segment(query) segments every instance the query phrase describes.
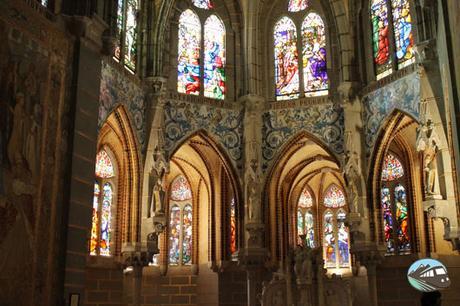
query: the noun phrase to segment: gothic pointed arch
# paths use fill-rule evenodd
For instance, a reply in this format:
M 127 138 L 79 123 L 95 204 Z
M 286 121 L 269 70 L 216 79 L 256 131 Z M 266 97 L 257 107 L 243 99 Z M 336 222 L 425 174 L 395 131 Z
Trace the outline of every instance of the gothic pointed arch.
M 348 210 L 344 187 L 345 181 L 342 175 L 340 163 L 326 147 L 322 146 L 320 141 L 303 131 L 295 137 L 284 147 L 268 175 L 265 186 L 263 214 L 269 229 L 266 236 L 266 244 L 273 256 L 271 263 L 275 267 L 286 259 L 288 252 L 299 244 L 312 248 L 321 248 L 324 259 L 334 259 L 334 263 L 330 262 L 326 267 L 331 274 L 340 271 L 348 274 L 351 266 L 348 231 L 342 221 Z M 328 241 L 332 249 L 326 248 Z M 342 243 L 338 243 L 339 238 Z
M 114 175 L 105 175 L 108 169 L 101 169 L 100 165 L 96 165 L 96 174 L 95 195 L 98 190 L 101 194 L 102 212 L 103 217 L 110 218 L 109 227 L 106 235 L 110 238 L 112 247 L 105 254 L 112 256 L 120 255 L 122 244 L 126 242 L 135 242 L 140 240 L 140 229 L 139 225 L 140 217 L 140 182 L 141 174 L 139 145 L 128 115 L 124 106 L 120 105 L 112 111 L 103 125 L 99 132 L 97 149 L 98 155 L 98 161 L 104 156 L 106 163 L 110 161 L 114 170 Z M 110 209 L 104 206 L 109 200 L 106 196 L 110 195 Z M 102 182 L 98 182 L 101 178 L 105 180 Z

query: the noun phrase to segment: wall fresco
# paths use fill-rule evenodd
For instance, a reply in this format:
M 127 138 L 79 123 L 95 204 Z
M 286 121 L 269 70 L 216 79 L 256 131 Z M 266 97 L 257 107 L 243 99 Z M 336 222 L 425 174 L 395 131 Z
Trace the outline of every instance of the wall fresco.
M 364 117 L 365 133 L 366 155 L 370 156 L 381 127 L 385 119 L 396 109 L 403 111 L 414 117 L 415 119 L 419 118 L 420 86 L 420 78 L 419 73 L 415 72 L 381 88 L 365 96 L 363 100 L 364 104 Z
M 119 105 L 124 105 L 129 115 L 134 129 L 136 130 L 139 142 L 142 148 L 145 149 L 145 141 L 146 135 L 145 126 L 145 99 L 143 90 L 141 86 L 127 76 L 124 71 L 122 72 L 118 69 L 112 66 L 109 59 L 104 59 L 102 62 L 101 75 L 101 89 L 99 113 L 98 126 L 100 129 L 112 111 Z
M 302 131 L 308 132 L 322 140 L 327 147 L 333 152 L 339 154 L 344 152 L 344 115 L 341 107 L 330 104 L 323 104 L 319 105 L 315 105 L 304 108 L 289 109 L 268 111 L 263 116 L 263 128 L 262 132 L 263 138 L 262 150 L 263 160 L 263 170 L 265 171 L 281 146 L 287 142 L 290 137 Z
M 241 168 L 242 156 L 243 122 L 243 112 L 239 110 L 224 109 L 203 105 L 199 105 L 186 102 L 178 102 L 170 101 L 165 104 L 165 145 L 168 155 L 185 139 L 193 133 L 201 129 L 207 131 L 213 137 L 226 149 L 229 156 L 238 168 Z

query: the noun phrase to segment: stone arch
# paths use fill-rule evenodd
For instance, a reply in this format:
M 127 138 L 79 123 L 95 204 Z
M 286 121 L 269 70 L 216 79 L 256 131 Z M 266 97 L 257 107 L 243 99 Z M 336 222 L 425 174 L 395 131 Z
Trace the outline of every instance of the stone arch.
M 136 135 L 132 127 L 128 114 L 124 105 L 119 105 L 110 114 L 105 122 L 100 129 L 97 144 L 97 152 L 106 147 L 109 148 L 111 156 L 115 159 L 118 170 L 116 191 L 116 219 L 114 223 L 115 249 L 114 255 L 120 255 L 122 250 L 121 247 L 123 243 L 134 242 L 140 241 L 140 182 L 142 175 L 141 164 L 141 156 L 139 150 L 139 146 Z
M 295 247 L 294 235 L 295 231 L 291 216 L 292 212 L 290 208 L 293 200 L 297 199 L 300 191 L 307 183 L 314 191 L 316 204 L 322 203 L 322 194 L 330 184 L 334 183 L 342 188 L 345 194 L 345 181 L 342 174 L 340 161 L 318 139 L 306 132 L 301 132 L 291 139 L 280 152 L 268 174 L 265 184 L 263 198 L 263 211 L 264 221 L 267 226 L 265 241 L 266 246 L 272 255 L 270 265 L 275 268 L 286 260 L 290 248 Z M 319 218 L 317 218 L 316 231 L 320 232 Z M 286 222 L 282 220 L 291 220 L 291 222 Z

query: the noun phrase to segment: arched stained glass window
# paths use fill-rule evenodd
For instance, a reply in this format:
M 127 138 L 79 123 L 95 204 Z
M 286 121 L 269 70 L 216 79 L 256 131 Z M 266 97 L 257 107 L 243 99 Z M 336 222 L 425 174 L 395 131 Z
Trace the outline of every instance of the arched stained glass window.
M 398 62 L 398 67 L 402 68 L 412 63 L 415 57 L 414 56 L 413 44 L 412 21 L 410 13 L 410 5 L 408 0 L 391 0 L 392 8 L 393 23 L 394 33 L 396 45 L 396 55 Z
M 372 28 L 372 40 L 374 60 L 376 70 L 377 80 L 393 72 L 392 63 L 394 59 L 397 61 L 397 68 L 400 69 L 414 62 L 415 58 L 415 54 L 413 48 L 414 43 L 412 27 L 412 20 L 410 10 L 410 4 L 408 0 L 373 0 L 370 8 Z M 390 43 L 394 44 L 394 54 L 390 54 Z M 390 31 L 390 23 L 392 26 L 393 32 Z
M 213 8 L 213 6 L 210 0 L 193 0 L 193 3 L 196 7 L 204 9 L 209 9 Z
M 237 236 L 236 219 L 236 205 L 235 200 L 236 199 L 232 198 L 230 206 L 230 253 L 233 254 L 237 251 L 237 239 L 236 234 Z
M 392 154 L 388 154 L 385 158 L 384 163 L 384 167 L 382 170 L 382 180 L 385 181 L 393 181 L 399 178 L 401 178 L 404 174 L 404 169 L 400 161 Z
M 187 94 L 198 95 L 200 90 L 200 80 L 201 76 L 200 71 L 200 54 L 201 32 L 201 24 L 199 18 L 192 10 L 188 9 L 182 13 L 179 19 L 179 27 L 178 60 L 178 92 Z
M 138 34 L 137 25 L 138 27 L 137 17 L 139 9 L 139 0 L 117 0 L 117 15 L 116 44 L 114 58 L 118 61 L 123 62 L 124 66 L 132 72 L 135 72 L 137 60 L 137 38 Z
M 312 207 L 313 203 L 313 200 L 311 195 L 307 188 L 304 188 L 299 198 L 298 206 L 300 207 L 307 208 Z
M 96 159 L 96 168 L 95 173 L 97 177 L 102 178 L 110 178 L 114 176 L 114 170 L 112 162 L 110 158 L 105 150 L 102 150 L 97 154 Z
M 189 184 L 187 180 L 184 176 L 180 175 L 175 179 L 171 185 L 171 200 L 176 201 L 181 201 L 190 200 L 192 197 L 191 189 Z
M 304 215 L 305 225 L 304 229 L 305 229 L 304 233 L 306 236 L 306 245 L 311 248 L 315 248 L 315 237 L 314 222 L 314 218 L 313 214 L 311 210 L 308 210 Z
M 335 208 L 342 207 L 346 205 L 345 196 L 343 192 L 337 185 L 333 184 L 327 189 L 327 190 L 324 197 L 324 205 L 329 208 Z
M 274 30 L 274 46 L 275 68 L 276 96 L 278 100 L 297 98 L 299 94 L 299 80 L 298 61 L 297 38 L 297 33 L 295 24 L 289 17 L 282 17 L 276 24 Z
M 109 156 L 105 150 L 101 150 L 96 157 L 96 169 L 95 171 L 96 181 L 94 185 L 93 208 L 90 247 L 90 254 L 93 255 L 110 256 L 112 247 L 111 248 L 112 241 L 111 237 L 112 233 L 111 229 L 112 225 L 112 209 L 114 198 L 113 193 L 114 193 L 112 183 L 115 177 L 114 166 Z
M 224 100 L 225 96 L 226 88 L 225 63 L 226 58 L 225 49 L 225 27 L 221 20 L 216 15 L 212 15 L 205 21 L 204 34 L 205 59 L 204 66 L 204 95 L 207 97 Z
M 326 38 L 325 27 L 323 21 L 319 15 L 315 13 L 309 13 L 303 21 L 301 30 L 302 34 L 303 54 L 303 68 L 305 93 L 307 96 L 327 94 L 328 85 L 327 62 Z
M 192 197 L 190 186 L 187 180 L 183 175 L 179 175 L 171 184 L 170 207 L 169 234 L 169 263 L 172 265 L 187 265 L 191 264 L 192 256 L 192 240 L 193 234 L 192 230 L 193 212 L 191 201 Z
M 308 7 L 309 3 L 309 0 L 290 0 L 288 4 L 288 11 L 293 12 L 298 12 L 304 10 Z
M 326 211 L 324 215 L 323 227 L 324 229 L 323 237 L 324 241 L 324 248 L 323 252 L 324 252 L 325 263 L 326 267 L 336 267 L 336 241 L 334 231 L 334 214 L 330 211 Z
M 405 173 L 403 165 L 400 160 L 392 153 L 388 153 L 384 160 L 382 170 L 381 178 L 382 182 L 381 193 L 381 205 L 382 211 L 384 239 L 387 249 L 387 255 L 400 254 L 407 254 L 411 252 L 411 244 L 410 225 L 408 201 L 408 197 L 405 185 Z
M 181 222 L 181 217 L 180 219 L 181 211 L 177 205 L 173 205 L 171 209 L 169 227 L 169 263 L 174 265 L 175 264 L 179 264 L 180 256 L 180 244 Z
M 346 212 L 343 210 L 339 210 L 337 214 L 338 241 L 339 258 L 339 267 L 350 267 L 349 250 L 349 237 L 348 230 L 345 224 L 346 216 Z

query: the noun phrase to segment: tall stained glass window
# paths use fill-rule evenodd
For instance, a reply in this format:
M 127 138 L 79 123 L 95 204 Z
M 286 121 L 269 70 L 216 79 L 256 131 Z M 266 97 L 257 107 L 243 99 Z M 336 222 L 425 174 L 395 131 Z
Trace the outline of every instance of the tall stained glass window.
M 202 94 L 206 97 L 221 100 L 225 100 L 226 90 L 226 75 L 225 71 L 226 61 L 226 33 L 224 24 L 221 19 L 210 11 L 203 26 L 198 16 L 190 8 L 182 13 L 179 19 L 178 66 L 178 79 L 177 88 L 179 93 L 198 95 Z M 194 5 L 201 9 L 209 10 L 213 8 L 211 1 L 195 0 Z M 204 46 L 203 55 L 201 53 L 201 43 Z
M 188 9 L 182 13 L 179 19 L 179 33 L 178 56 L 178 92 L 187 94 L 198 95 L 200 90 L 200 80 L 201 76 L 200 71 L 200 60 L 201 26 L 199 18 L 192 10 Z
M 400 69 L 414 62 L 415 59 L 413 47 L 414 42 L 413 40 L 412 21 L 409 0 L 372 0 L 370 8 L 370 16 L 372 28 L 372 41 L 374 61 L 377 79 L 384 77 L 392 73 L 393 69 L 392 66 L 393 61 L 397 61 L 397 68 Z M 393 55 L 390 50 L 395 50 Z M 392 32 L 389 25 L 392 25 Z
M 323 204 L 326 208 L 323 217 L 323 252 L 326 268 L 350 268 L 349 241 L 349 233 L 345 223 L 347 214 L 345 210 L 346 202 L 345 196 L 342 190 L 336 185 L 332 184 L 327 189 L 324 195 Z
M 298 12 L 304 10 L 308 7 L 309 3 L 309 0 L 290 0 L 288 4 L 288 11 L 293 12 Z
M 96 157 L 96 167 L 95 171 L 96 181 L 94 187 L 92 222 L 90 244 L 90 254 L 93 255 L 110 256 L 111 254 L 112 241 L 111 236 L 112 219 L 113 195 L 113 184 L 115 177 L 114 166 L 109 156 L 105 150 L 101 150 Z
M 204 95 L 207 97 L 224 100 L 225 96 L 225 92 L 226 88 L 225 83 L 226 78 L 225 75 L 225 28 L 221 20 L 216 15 L 212 15 L 205 21 L 204 34 L 205 59 L 204 66 Z
M 170 204 L 169 237 L 169 265 L 187 265 L 191 264 L 192 256 L 192 240 L 193 234 L 192 229 L 193 213 L 191 201 L 192 197 L 190 186 L 187 180 L 184 176 L 180 175 L 171 183 Z
M 297 24 L 292 20 L 298 20 L 294 13 L 289 13 L 278 21 L 274 26 L 274 41 L 275 87 L 275 95 L 277 100 L 297 99 L 304 94 L 308 97 L 314 96 L 327 95 L 329 86 L 329 80 L 327 68 L 327 52 L 326 29 L 325 24 L 319 14 L 311 11 L 305 15 L 301 24 Z M 288 12 L 299 12 L 305 10 L 308 6 L 308 1 L 296 0 L 291 0 L 288 6 Z M 301 53 L 301 59 L 302 65 L 299 67 L 299 53 Z M 300 34 L 299 36 L 296 29 L 300 29 Z M 303 84 L 300 83 L 303 76 Z
M 117 42 L 116 42 L 114 58 L 118 61 L 123 63 L 125 67 L 134 73 L 136 69 L 137 57 L 137 45 L 138 29 L 137 31 L 138 22 L 139 0 L 117 0 L 117 7 L 116 36 Z
M 233 254 L 237 251 L 237 230 L 236 211 L 236 205 L 235 200 L 233 197 L 230 204 L 230 253 Z
M 303 21 L 301 31 L 302 31 L 303 59 L 304 86 L 306 96 L 327 94 L 328 86 L 327 61 L 326 57 L 327 53 L 326 46 L 326 38 L 325 27 L 323 21 L 319 15 L 315 13 L 309 13 Z
M 276 24 L 274 30 L 274 46 L 275 68 L 276 94 L 278 100 L 297 98 L 299 95 L 299 80 L 298 61 L 297 38 L 297 33 L 295 24 L 289 17 L 282 17 Z
M 303 244 L 311 248 L 315 248 L 315 241 L 314 216 L 312 210 L 313 203 L 313 199 L 310 193 L 306 187 L 302 190 L 297 206 L 297 224 L 298 244 Z M 305 244 L 302 240 L 301 235 L 305 235 Z
M 193 0 L 193 4 L 197 7 L 203 9 L 209 9 L 213 8 L 212 2 L 209 0 Z
M 386 246 L 388 255 L 401 254 L 407 254 L 411 252 L 411 242 L 408 198 L 405 186 L 405 173 L 403 165 L 400 160 L 392 153 L 388 153 L 384 160 L 382 170 L 381 181 L 381 207 L 382 211 L 384 239 Z

